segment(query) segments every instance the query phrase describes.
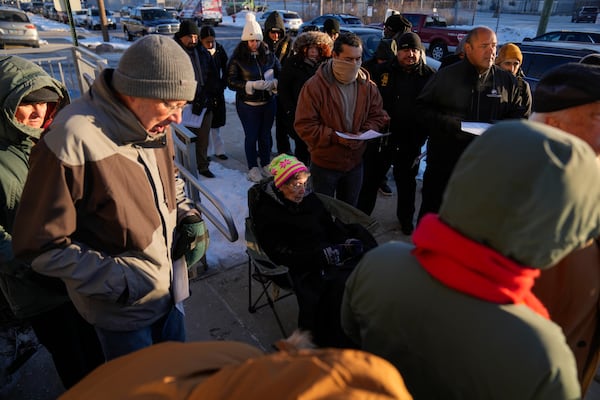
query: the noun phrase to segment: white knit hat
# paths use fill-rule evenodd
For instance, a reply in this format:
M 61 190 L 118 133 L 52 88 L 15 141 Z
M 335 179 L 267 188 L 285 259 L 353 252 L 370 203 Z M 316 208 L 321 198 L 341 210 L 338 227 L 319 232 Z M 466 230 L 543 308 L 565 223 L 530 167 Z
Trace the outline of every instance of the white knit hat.
M 243 29 L 241 40 L 243 41 L 256 40 L 263 41 L 263 35 L 261 26 L 256 21 L 256 16 L 252 13 L 248 12 L 246 15 L 246 23 Z

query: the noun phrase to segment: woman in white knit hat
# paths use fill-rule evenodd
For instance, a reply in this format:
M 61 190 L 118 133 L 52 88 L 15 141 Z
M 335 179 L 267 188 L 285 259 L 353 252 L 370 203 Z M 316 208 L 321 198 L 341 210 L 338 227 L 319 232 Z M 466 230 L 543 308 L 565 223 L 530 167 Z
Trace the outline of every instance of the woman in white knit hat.
M 261 27 L 256 21 L 254 14 L 248 13 L 240 42 L 233 52 L 228 68 L 228 85 L 230 89 L 236 91 L 236 108 L 245 133 L 245 152 L 249 171 L 248 179 L 256 183 L 268 175 L 267 167 L 270 161 L 270 150 L 272 142 L 271 132 L 276 110 L 275 96 L 277 88 L 277 81 L 281 66 L 278 60 L 263 42 L 263 35 Z

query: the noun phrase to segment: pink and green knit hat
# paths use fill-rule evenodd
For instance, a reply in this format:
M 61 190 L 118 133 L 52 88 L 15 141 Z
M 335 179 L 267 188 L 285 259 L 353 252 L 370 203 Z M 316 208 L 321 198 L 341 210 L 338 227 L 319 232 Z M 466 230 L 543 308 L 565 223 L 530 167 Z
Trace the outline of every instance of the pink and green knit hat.
M 297 173 L 308 171 L 308 168 L 303 163 L 293 156 L 285 154 L 281 154 L 272 160 L 268 167 L 270 172 L 274 177 L 274 182 L 276 187 L 279 188 Z

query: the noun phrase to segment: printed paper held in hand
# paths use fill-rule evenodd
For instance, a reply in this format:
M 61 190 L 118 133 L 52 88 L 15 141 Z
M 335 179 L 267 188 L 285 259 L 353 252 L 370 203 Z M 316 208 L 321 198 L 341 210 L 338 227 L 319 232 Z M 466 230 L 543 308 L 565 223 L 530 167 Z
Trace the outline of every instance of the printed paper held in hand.
M 479 136 L 480 135 L 491 126 L 491 124 L 482 122 L 467 122 L 463 121 L 462 123 L 461 121 L 461 130 L 464 132 Z
M 193 108 L 192 104 L 187 104 L 184 108 L 182 114 L 182 125 L 188 127 L 197 128 L 201 127 L 206 110 L 206 108 L 203 108 L 201 114 L 197 115 L 192 113 L 192 108 Z
M 383 134 L 373 130 L 369 130 L 359 134 L 347 134 L 340 132 L 336 131 L 336 134 L 340 137 L 345 138 L 343 139 L 358 140 L 368 140 L 390 135 L 392 133 L 383 133 Z
M 172 287 L 174 302 L 178 304 L 190 296 L 188 272 L 185 257 L 181 257 L 181 258 L 173 262 L 173 276 Z

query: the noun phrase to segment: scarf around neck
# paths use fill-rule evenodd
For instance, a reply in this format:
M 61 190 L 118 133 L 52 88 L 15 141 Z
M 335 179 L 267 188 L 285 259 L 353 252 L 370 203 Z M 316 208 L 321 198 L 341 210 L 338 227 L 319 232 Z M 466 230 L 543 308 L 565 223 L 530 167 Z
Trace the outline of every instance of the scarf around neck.
M 531 291 L 535 280 L 540 274 L 540 270 L 520 265 L 490 248 L 476 242 L 464 236 L 440 220 L 437 214 L 428 214 L 422 218 L 413 235 L 414 248 L 412 253 L 427 272 L 437 280 L 446 286 L 476 298 L 498 304 L 524 304 L 540 315 L 548 319 L 549 315 L 547 310 L 537 297 Z

